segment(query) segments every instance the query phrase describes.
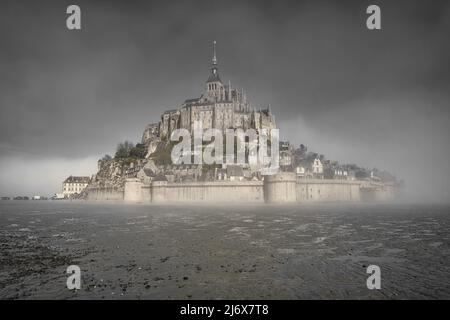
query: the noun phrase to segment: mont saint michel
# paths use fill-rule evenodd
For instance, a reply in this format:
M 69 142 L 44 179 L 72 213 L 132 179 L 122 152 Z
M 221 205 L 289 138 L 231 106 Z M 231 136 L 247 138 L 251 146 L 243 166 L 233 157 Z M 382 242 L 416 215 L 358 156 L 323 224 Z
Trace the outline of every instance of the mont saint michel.
M 211 0 L 63 1 L 4 0 L 0 12 L 0 221 L 0 300 L 144 300 L 127 309 L 120 303 L 100 304 L 101 319 L 107 310 L 128 319 L 142 306 L 146 317 L 170 319 L 289 319 L 307 314 L 304 300 L 359 300 L 450 299 L 450 91 L 449 42 L 450 2 L 413 0 L 402 3 L 395 1 L 305 1 Z M 370 305 L 362 311 L 337 302 L 324 306 L 314 302 L 310 311 L 317 317 L 339 305 L 345 318 L 357 311 L 357 317 L 386 310 Z M 39 314 L 39 302 L 26 307 L 23 302 L 3 304 L 16 316 L 24 309 Z M 81 301 L 69 309 L 80 318 L 94 315 Z M 42 315 L 47 318 L 53 306 L 45 302 Z M 412 303 L 413 314 L 422 305 Z
M 255 146 L 262 141 L 264 135 L 278 129 L 271 106 L 257 107 L 252 104 L 244 89 L 235 87 L 229 82 L 225 83 L 221 79 L 215 41 L 214 40 L 211 63 L 211 71 L 204 84 L 202 94 L 197 98 L 186 99 L 178 108 L 166 111 L 162 114 L 159 122 L 147 125 L 143 132 L 141 142 L 135 145 L 127 141 L 120 144 L 114 157 L 108 155 L 98 161 L 98 172 L 83 191 L 80 197 L 92 200 L 123 200 L 129 202 L 257 202 L 312 202 L 386 200 L 393 200 L 398 192 L 398 182 L 389 172 L 361 168 L 356 165 L 342 164 L 326 159 L 324 155 L 308 151 L 304 144 L 296 148 L 287 141 L 274 140 L 266 137 L 272 145 L 279 144 L 275 151 L 271 147 L 271 158 L 276 160 L 276 171 L 269 174 L 264 173 L 262 161 L 237 163 L 235 153 L 240 147 L 247 161 L 251 152 L 249 146 L 253 141 Z M 197 151 L 189 150 L 188 161 L 180 164 L 174 163 L 171 156 L 175 143 L 173 135 L 178 129 L 193 134 L 196 130 L 196 126 L 200 127 L 200 135 L 205 131 L 213 129 L 219 132 L 231 131 L 244 133 L 242 139 L 231 137 L 232 141 L 220 142 L 219 146 L 221 153 L 224 145 L 231 146 L 231 161 L 222 161 L 221 155 L 216 162 L 208 164 L 198 163 L 192 164 L 191 157 L 199 156 L 201 160 L 205 147 L 204 142 Z M 248 131 L 255 132 L 251 137 L 245 136 Z

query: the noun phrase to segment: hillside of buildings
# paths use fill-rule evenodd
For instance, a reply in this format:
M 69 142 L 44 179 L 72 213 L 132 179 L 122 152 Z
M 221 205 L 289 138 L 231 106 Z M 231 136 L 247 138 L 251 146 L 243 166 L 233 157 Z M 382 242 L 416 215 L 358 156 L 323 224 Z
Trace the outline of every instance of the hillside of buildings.
M 107 155 L 98 161 L 98 172 L 92 179 L 90 186 L 106 188 L 114 188 L 118 190 L 123 190 L 125 179 L 130 178 L 137 178 L 147 185 L 154 180 L 165 180 L 171 182 L 211 181 L 227 181 L 262 180 L 263 178 L 258 171 L 252 171 L 248 166 L 228 165 L 172 165 L 169 155 L 174 144 L 167 140 L 163 140 L 159 139 L 146 139 L 136 144 L 125 142 L 118 145 L 114 156 Z M 280 172 L 295 172 L 299 179 L 328 179 L 351 180 L 373 180 L 383 182 L 399 183 L 394 176 L 386 171 L 373 168 L 366 168 L 353 164 L 344 164 L 328 159 L 322 154 L 308 150 L 307 146 L 303 144 L 296 147 L 285 141 L 280 143 Z
M 171 160 L 171 152 L 175 142 L 170 141 L 171 133 L 177 129 L 184 129 L 192 133 L 199 125 L 203 130 L 210 129 L 217 129 L 222 131 L 230 129 L 254 130 L 258 136 L 263 132 L 277 128 L 274 114 L 269 106 L 257 108 L 251 104 L 244 90 L 232 86 L 230 82 L 224 83 L 219 76 L 218 65 L 214 43 L 211 72 L 206 81 L 203 93 L 197 98 L 187 99 L 176 109 L 166 111 L 162 114 L 159 122 L 147 125 L 143 132 L 141 141 L 135 144 L 127 141 L 119 144 L 113 156 L 106 155 L 98 161 L 98 172 L 91 179 L 90 186 L 123 190 L 125 179 L 130 178 L 136 178 L 147 184 L 155 180 L 165 180 L 170 182 L 244 180 L 262 180 L 261 167 L 257 168 L 246 165 L 221 164 L 207 165 L 182 164 L 174 165 Z M 295 172 L 298 178 L 361 180 L 374 180 L 384 182 L 396 182 L 395 177 L 388 172 L 375 169 L 364 168 L 354 164 L 341 164 L 336 161 L 327 159 L 324 155 L 309 150 L 305 145 L 293 146 L 287 141 L 282 141 L 279 146 L 280 158 L 279 156 L 280 171 Z

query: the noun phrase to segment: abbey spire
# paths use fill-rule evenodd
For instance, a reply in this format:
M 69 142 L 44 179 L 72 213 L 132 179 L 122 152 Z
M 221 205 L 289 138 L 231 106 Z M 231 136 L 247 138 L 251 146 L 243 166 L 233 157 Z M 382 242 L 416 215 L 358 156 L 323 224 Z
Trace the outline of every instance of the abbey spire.
M 213 69 L 213 73 L 216 73 L 217 71 L 217 65 L 216 48 L 216 42 L 214 39 L 213 44 L 213 54 L 212 63 Z
M 207 83 L 211 83 L 216 82 L 222 84 L 218 72 L 218 66 L 217 68 L 218 62 L 216 52 L 216 41 L 213 41 L 213 52 L 212 63 L 212 67 L 211 69 L 212 73 L 209 77 L 207 81 Z M 213 87 L 217 88 L 217 84 Z
M 213 49 L 212 66 L 211 70 L 212 72 L 206 82 L 206 96 L 210 99 L 215 101 L 219 100 L 223 100 L 225 95 L 224 86 L 219 76 L 218 71 L 217 64 L 216 45 L 216 41 L 213 41 Z

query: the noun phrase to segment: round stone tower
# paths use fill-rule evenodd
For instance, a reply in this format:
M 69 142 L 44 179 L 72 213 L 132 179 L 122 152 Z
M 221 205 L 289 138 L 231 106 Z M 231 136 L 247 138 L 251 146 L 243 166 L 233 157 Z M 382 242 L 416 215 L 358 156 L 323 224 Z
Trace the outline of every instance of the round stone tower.
M 139 179 L 133 178 L 129 178 L 125 180 L 124 193 L 124 201 L 129 202 L 141 202 L 142 200 L 142 192 L 141 187 L 142 189 L 142 183 Z
M 296 202 L 296 174 L 289 172 L 281 172 L 274 175 L 268 175 L 264 176 L 264 197 L 266 202 L 271 203 L 289 203 Z

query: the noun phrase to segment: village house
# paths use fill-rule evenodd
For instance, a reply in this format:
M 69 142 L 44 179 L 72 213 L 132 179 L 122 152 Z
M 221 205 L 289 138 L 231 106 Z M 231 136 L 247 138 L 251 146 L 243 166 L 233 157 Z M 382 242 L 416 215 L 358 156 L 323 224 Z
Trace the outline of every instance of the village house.
M 69 176 L 68 178 L 64 180 L 62 187 L 62 194 L 64 198 L 68 198 L 73 195 L 81 193 L 87 186 L 90 182 L 90 177 L 86 176 Z

